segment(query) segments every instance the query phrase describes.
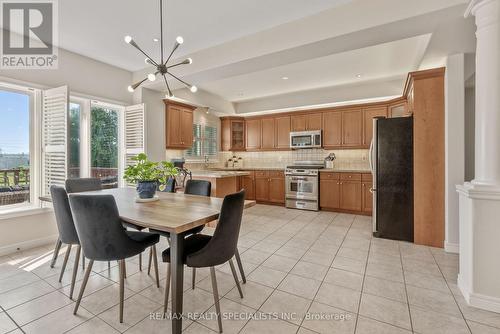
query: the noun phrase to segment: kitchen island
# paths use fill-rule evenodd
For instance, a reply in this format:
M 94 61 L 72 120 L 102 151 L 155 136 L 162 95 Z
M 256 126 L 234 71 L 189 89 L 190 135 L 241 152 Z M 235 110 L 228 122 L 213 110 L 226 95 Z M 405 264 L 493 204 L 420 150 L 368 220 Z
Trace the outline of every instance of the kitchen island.
M 222 198 L 227 195 L 239 191 L 241 188 L 241 178 L 250 174 L 249 172 L 241 171 L 225 171 L 203 170 L 191 170 L 193 180 L 205 180 L 211 182 L 211 196 L 214 197 Z

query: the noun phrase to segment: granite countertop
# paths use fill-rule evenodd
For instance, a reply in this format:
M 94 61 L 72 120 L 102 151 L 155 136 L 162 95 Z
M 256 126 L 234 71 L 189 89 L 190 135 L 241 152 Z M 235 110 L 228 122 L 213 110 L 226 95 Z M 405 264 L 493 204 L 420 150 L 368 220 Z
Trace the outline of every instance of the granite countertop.
M 320 169 L 320 172 L 330 172 L 349 173 L 370 173 L 371 175 L 371 170 L 367 169 L 341 169 L 333 168 L 335 169 L 327 168 L 323 168 L 325 169 Z
M 192 170 L 191 172 L 193 177 L 197 177 L 216 178 L 225 178 L 243 176 L 249 175 L 249 173 L 244 171 L 237 171 L 233 170 L 229 171 L 223 170 Z

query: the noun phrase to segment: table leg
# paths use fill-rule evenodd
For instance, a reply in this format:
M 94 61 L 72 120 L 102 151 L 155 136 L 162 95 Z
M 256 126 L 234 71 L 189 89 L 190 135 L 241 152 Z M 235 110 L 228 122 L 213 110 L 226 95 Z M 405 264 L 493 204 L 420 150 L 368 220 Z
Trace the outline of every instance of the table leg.
M 182 330 L 183 295 L 183 261 L 182 261 L 184 246 L 184 235 L 171 233 L 171 283 L 172 305 L 172 334 L 181 334 Z

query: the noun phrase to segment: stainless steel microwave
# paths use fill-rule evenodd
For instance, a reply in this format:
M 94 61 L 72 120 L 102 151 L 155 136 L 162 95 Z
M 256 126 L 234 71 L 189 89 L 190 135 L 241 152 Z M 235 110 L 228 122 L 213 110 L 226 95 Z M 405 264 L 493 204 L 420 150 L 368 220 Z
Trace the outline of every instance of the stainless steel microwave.
M 290 132 L 290 146 L 292 149 L 313 148 L 320 148 L 322 143 L 321 130 L 312 131 Z

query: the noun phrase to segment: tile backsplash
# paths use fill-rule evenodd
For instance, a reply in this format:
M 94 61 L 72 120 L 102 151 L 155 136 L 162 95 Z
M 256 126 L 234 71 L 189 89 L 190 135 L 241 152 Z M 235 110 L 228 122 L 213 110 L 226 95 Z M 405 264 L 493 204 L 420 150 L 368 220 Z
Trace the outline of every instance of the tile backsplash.
M 252 152 L 219 152 L 217 161 L 211 161 L 208 167 L 214 167 L 216 168 L 225 167 L 227 160 L 234 156 L 243 158 L 243 167 L 252 168 L 284 168 L 288 165 L 292 165 L 295 161 L 308 160 L 322 160 L 331 153 L 335 153 L 336 157 L 334 164 L 334 169 L 346 169 L 369 170 L 368 154 L 368 150 L 364 149 L 351 149 L 335 150 L 313 149 L 301 149 L 303 150 L 284 151 Z M 202 162 L 186 163 L 186 167 L 193 170 L 204 169 L 206 165 Z M 182 151 L 177 151 L 167 150 L 166 155 L 167 160 L 177 157 L 182 157 Z

